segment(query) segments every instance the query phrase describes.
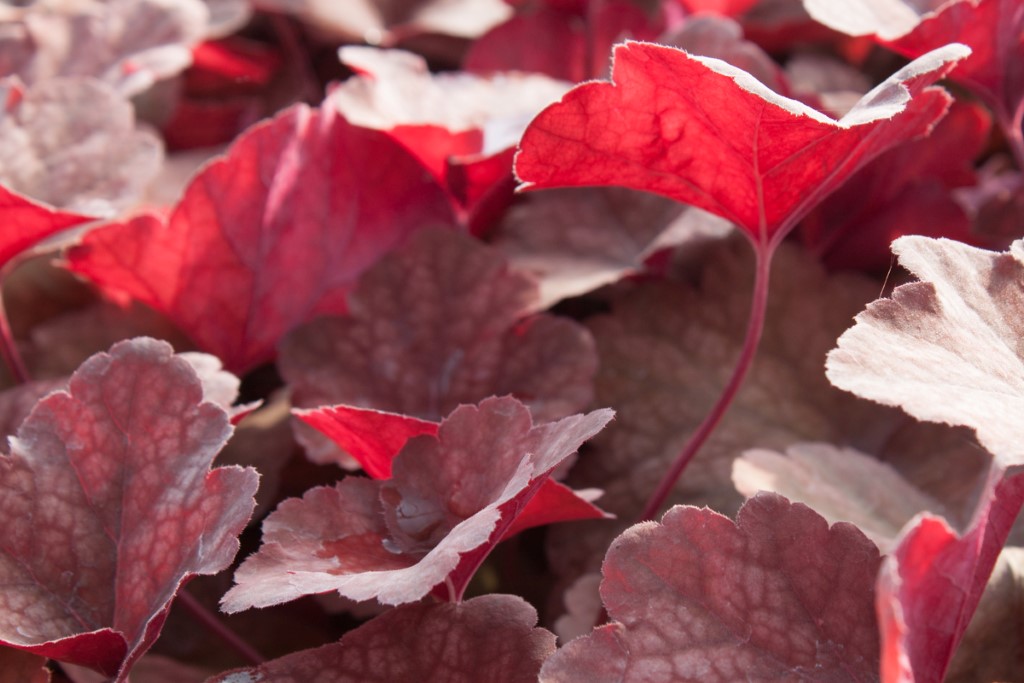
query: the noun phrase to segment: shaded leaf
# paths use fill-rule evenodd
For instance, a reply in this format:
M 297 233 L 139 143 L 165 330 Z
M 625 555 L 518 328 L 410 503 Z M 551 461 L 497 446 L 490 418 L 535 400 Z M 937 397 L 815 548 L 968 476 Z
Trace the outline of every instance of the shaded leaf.
M 620 188 L 573 188 L 533 194 L 509 210 L 493 243 L 507 253 L 513 267 L 537 277 L 541 292 L 535 308 L 543 310 L 563 299 L 583 294 L 643 270 L 643 262 L 659 250 L 688 242 L 705 240 L 726 234 L 732 228 L 719 218 L 698 209 L 682 207 L 677 203 L 659 196 Z
M 422 604 L 397 607 L 346 634 L 340 642 L 286 656 L 254 668 L 228 672 L 209 679 L 207 683 L 300 683 L 325 678 L 334 683 L 476 683 L 483 681 L 498 683 L 534 683 L 542 662 L 555 650 L 554 635 L 536 626 L 536 611 L 521 598 L 504 595 L 487 595 L 456 604 Z
M 806 504 L 831 523 L 845 521 L 853 524 L 878 545 L 882 553 L 887 553 L 901 530 L 916 514 L 925 510 L 938 514 L 945 513 L 941 505 L 908 482 L 892 467 L 856 450 L 819 443 L 804 443 L 790 446 L 784 454 L 762 449 L 749 450 L 733 462 L 732 476 L 737 489 L 749 498 L 761 491 L 770 491 L 782 495 L 791 501 Z
M 1 459 L 0 512 L 5 520 L 0 565 L 4 588 L 0 593 L 0 642 L 67 662 L 84 664 L 123 681 L 135 660 L 155 641 L 176 591 L 190 576 L 220 572 L 229 564 L 238 548 L 237 537 L 250 517 L 258 477 L 254 471 L 237 468 L 208 469 L 215 455 L 232 432 L 224 409 L 203 399 L 203 388 L 191 365 L 174 355 L 167 344 L 145 338 L 115 344 L 110 353 L 93 356 L 72 376 L 67 392 L 53 393 L 38 404 L 11 441 L 11 455 Z
M 283 342 L 278 368 L 293 391 L 293 405 L 304 407 L 341 404 L 378 409 L 436 421 L 462 403 L 475 403 L 488 396 L 512 394 L 526 403 L 537 421 L 554 419 L 584 408 L 592 399 L 596 358 L 589 333 L 575 322 L 545 314 L 528 316 L 536 297 L 536 286 L 529 277 L 511 272 L 498 250 L 455 232 L 424 231 L 366 273 L 349 299 L 349 316 L 322 318 L 298 329 Z M 317 462 L 338 457 L 317 448 L 311 455 Z
M 750 499 L 740 510 L 736 523 L 710 510 L 677 506 L 666 512 L 661 523 L 647 522 L 631 527 L 613 542 L 604 561 L 601 594 L 612 622 L 562 648 L 545 663 L 539 679 L 545 683 L 580 681 L 599 683 L 627 680 L 693 682 L 753 680 L 877 681 L 878 639 L 873 607 L 873 586 L 880 560 L 877 548 L 852 525 L 839 523 L 832 526 L 807 507 L 767 492 Z

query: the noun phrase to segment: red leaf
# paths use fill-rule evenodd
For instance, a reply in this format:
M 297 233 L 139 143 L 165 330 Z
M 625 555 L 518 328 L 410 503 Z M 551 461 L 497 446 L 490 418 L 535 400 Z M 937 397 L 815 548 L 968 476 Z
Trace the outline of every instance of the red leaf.
M 59 211 L 31 200 L 0 185 L 0 264 L 0 268 L 13 258 L 45 238 L 72 227 L 93 220 L 85 216 Z
M 344 405 L 336 405 L 312 410 L 294 410 L 295 414 L 303 421 L 327 436 L 354 458 L 370 476 L 376 479 L 387 479 L 391 477 L 391 462 L 410 438 L 424 434 L 435 435 L 440 423 L 420 419 L 405 415 Z
M 524 134 L 515 168 L 525 190 L 561 186 L 616 185 L 655 192 L 718 214 L 738 224 L 756 244 L 765 246 L 781 237 L 810 209 L 866 162 L 896 144 L 926 134 L 950 104 L 950 96 L 940 89 L 927 87 L 950 71 L 968 52 L 963 46 L 946 46 L 907 66 L 867 95 L 838 122 L 795 101 L 776 95 L 744 72 L 718 60 L 691 56 L 679 49 L 629 41 L 614 48 L 613 83 L 599 82 L 579 85 L 539 115 Z
M 757 4 L 759 0 L 676 0 L 687 10 L 694 13 L 699 12 L 716 14 L 728 16 L 740 16 Z
M 943 680 L 954 653 L 977 607 L 989 577 L 1024 501 L 1024 476 L 1014 476 L 987 488 L 971 526 L 961 538 L 942 519 L 924 513 L 906 529 L 897 548 L 884 562 L 878 578 L 877 606 L 882 636 L 882 683 L 907 683 Z
M 71 378 L 68 391 L 53 393 L 38 404 L 11 441 L 13 454 L 0 460 L 2 530 L 0 642 L 49 657 L 89 666 L 123 682 L 134 661 L 156 640 L 176 590 L 192 575 L 217 573 L 229 565 L 238 549 L 237 537 L 250 517 L 258 478 L 254 471 L 234 467 L 209 470 L 213 458 L 231 434 L 228 416 L 220 406 L 204 401 L 203 386 L 190 364 L 173 354 L 168 344 L 142 338 L 116 344 L 109 353 L 92 356 Z
M 1018 65 L 1024 57 L 1024 17 L 1019 0 L 928 0 L 924 1 L 892 0 L 877 2 L 868 10 L 859 2 L 846 2 L 831 0 L 805 0 L 808 9 L 816 19 L 837 30 L 853 35 L 875 34 L 883 44 L 905 56 L 913 58 L 937 47 L 954 42 L 962 43 L 971 48 L 972 53 L 952 75 L 954 79 L 965 83 L 995 109 L 1003 126 L 1008 126 L 1013 120 L 1019 128 L 1021 112 L 1019 108 L 1024 101 L 1024 81 Z
M 133 297 L 164 313 L 202 348 L 220 357 L 231 371 L 242 372 L 271 359 L 279 339 L 290 329 L 317 316 L 346 310 L 346 295 L 359 274 L 414 231 L 429 225 L 451 225 L 455 222 L 444 193 L 401 146 L 380 132 L 352 126 L 331 110 L 313 110 L 299 104 L 241 136 L 226 156 L 206 166 L 192 182 L 167 223 L 151 215 L 91 232 L 68 256 L 70 268 L 109 290 Z
M 556 467 L 611 419 L 611 410 L 601 410 L 533 427 L 527 409 L 512 398 L 491 398 L 476 406 L 461 406 L 442 422 L 436 438 L 425 434 L 411 440 L 393 462 L 393 478 L 384 482 L 348 477 L 334 487 L 313 488 L 301 499 L 288 499 L 263 523 L 263 547 L 240 566 L 235 575 L 236 585 L 223 597 L 222 606 L 228 612 L 281 603 L 301 596 L 333 590 L 356 601 L 374 598 L 387 605 L 417 601 L 441 583 L 448 583 L 448 596 L 459 599 L 476 568 L 497 542 L 507 534 L 516 517 Z
M 973 159 L 980 155 L 988 138 L 990 123 L 988 116 L 978 105 L 955 103 L 928 138 L 903 144 L 885 153 L 854 175 L 837 191 L 830 196 L 801 223 L 800 234 L 813 251 L 834 268 L 885 269 L 891 262 L 890 243 L 901 235 L 914 234 L 971 241 L 970 220 L 951 194 L 954 188 L 976 185 Z
M 736 523 L 710 510 L 676 506 L 666 513 L 661 523 L 647 522 L 632 527 L 612 543 L 603 566 L 602 598 L 614 622 L 566 645 L 543 665 L 540 680 L 545 683 L 673 680 L 705 683 L 752 680 L 877 681 L 878 640 L 873 609 L 873 584 L 880 560 L 876 546 L 851 525 L 840 522 L 832 526 L 807 507 L 764 492 L 751 499 L 740 510 Z
M 303 683 L 320 679 L 337 683 L 364 683 L 368 681 L 386 681 L 390 683 L 418 683 L 443 680 L 447 683 L 535 683 L 542 662 L 555 650 L 554 634 L 536 626 L 537 612 L 520 598 L 506 595 L 486 595 L 457 604 L 423 604 L 398 607 L 345 634 L 340 642 L 292 654 L 254 668 L 227 672 L 211 679 L 206 683 L 240 683 L 245 680 L 265 683 Z
M 51 682 L 51 676 L 46 664 L 45 658 L 11 648 L 0 648 L 0 683 L 47 683 Z

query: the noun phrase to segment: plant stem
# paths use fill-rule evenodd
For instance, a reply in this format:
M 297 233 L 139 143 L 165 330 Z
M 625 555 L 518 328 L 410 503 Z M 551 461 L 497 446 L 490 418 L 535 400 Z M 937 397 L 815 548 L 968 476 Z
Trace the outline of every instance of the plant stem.
M 267 660 L 254 648 L 213 614 L 193 596 L 183 589 L 178 592 L 177 597 L 178 604 L 183 608 L 195 619 L 251 664 L 258 665 Z
M 17 348 L 17 344 L 10 327 L 3 299 L 3 291 L 2 284 L 5 280 L 9 269 L 2 269 L 0 273 L 0 354 L 10 371 L 15 382 L 23 385 L 31 380 L 26 366 Z
M 770 270 L 774 244 L 766 246 L 762 244 L 755 245 L 755 275 L 750 312 L 744 342 L 730 378 L 713 406 L 687 442 L 648 500 L 641 514 L 639 521 L 653 520 L 665 502 L 683 472 L 724 416 L 739 390 L 753 362 L 763 330 L 767 308 Z

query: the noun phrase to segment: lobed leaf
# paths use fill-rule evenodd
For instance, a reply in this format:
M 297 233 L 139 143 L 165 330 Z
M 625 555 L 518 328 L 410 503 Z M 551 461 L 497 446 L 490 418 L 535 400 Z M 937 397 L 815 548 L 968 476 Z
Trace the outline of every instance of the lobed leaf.
M 228 672 L 209 679 L 207 683 L 298 683 L 322 679 L 337 683 L 476 683 L 534 683 L 542 663 L 555 649 L 554 635 L 544 629 L 536 627 L 537 617 L 535 610 L 520 598 L 506 595 L 487 595 L 456 604 L 422 604 L 397 607 L 345 634 L 339 642 L 292 654 L 256 667 Z
M 675 48 L 630 41 L 614 49 L 612 81 L 580 84 L 536 117 L 522 138 L 515 168 L 523 189 L 613 184 L 653 192 L 708 210 L 739 225 L 756 244 L 766 246 L 789 231 L 802 216 L 866 162 L 897 144 L 927 134 L 952 100 L 943 90 L 929 87 L 970 53 L 964 46 L 952 45 L 933 51 L 899 71 L 869 93 L 844 117 L 836 121 L 794 100 L 777 95 L 745 72 L 719 60 L 692 56 Z
M 546 481 L 552 470 L 613 417 L 607 409 L 533 427 L 528 410 L 513 398 L 491 398 L 477 406 L 461 406 L 443 421 L 436 436 L 424 435 L 411 439 L 392 462 L 392 479 L 377 481 L 348 477 L 335 486 L 312 489 L 301 499 L 288 499 L 263 523 L 263 547 L 240 566 L 235 575 L 236 585 L 223 597 L 222 606 L 228 612 L 280 603 L 305 595 L 333 591 L 357 601 L 375 598 L 386 605 L 417 601 L 441 583 L 449 583 L 449 597 L 459 598 L 477 566 L 501 538 L 508 534 L 517 517 Z
M 853 526 L 842 522 L 832 526 L 810 509 L 774 494 L 762 493 L 747 501 L 734 522 L 711 510 L 677 506 L 666 512 L 661 523 L 645 522 L 630 528 L 611 544 L 603 566 L 602 597 L 612 622 L 562 648 L 545 663 L 539 679 L 544 683 L 643 681 L 650 682 L 779 681 L 809 678 L 816 681 L 877 681 L 878 637 L 873 610 L 873 585 L 880 559 L 876 546 Z
M 217 573 L 228 566 L 239 548 L 237 538 L 252 513 L 257 473 L 233 466 L 209 470 L 213 459 L 232 432 L 225 409 L 204 399 L 203 386 L 189 362 L 175 356 L 167 343 L 141 338 L 115 344 L 109 354 L 96 354 L 73 374 L 66 392 L 56 392 L 41 400 L 11 440 L 11 455 L 0 459 L 0 515 L 4 520 L 0 558 L 0 642 L 26 651 L 91 667 L 124 682 L 132 665 L 156 639 L 178 588 L 192 575 Z
M 424 231 L 366 273 L 349 299 L 350 313 L 347 317 L 326 317 L 297 329 L 282 343 L 279 369 L 293 391 L 293 404 L 302 407 L 342 404 L 384 410 L 436 421 L 463 403 L 475 403 L 490 395 L 512 394 L 526 403 L 537 421 L 554 419 L 580 410 L 590 402 L 597 361 L 589 333 L 575 322 L 547 314 L 529 315 L 538 293 L 531 278 L 511 271 L 499 251 L 466 236 L 451 232 Z M 320 461 L 337 459 L 337 454 L 312 445 L 311 458 Z

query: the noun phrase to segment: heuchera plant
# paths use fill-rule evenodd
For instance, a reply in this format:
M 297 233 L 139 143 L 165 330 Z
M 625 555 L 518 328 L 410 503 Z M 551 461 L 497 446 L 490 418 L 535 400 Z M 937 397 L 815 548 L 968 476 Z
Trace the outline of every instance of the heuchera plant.
M 305 681 L 621 682 L 788 681 L 922 683 L 1024 680 L 1024 599 L 1003 591 L 1024 573 L 1018 513 L 1024 504 L 1024 130 L 1024 0 L 852 1 L 544 0 L 281 2 L 267 0 L 43 0 L 0 6 L 0 431 L 0 683 L 297 683 Z

